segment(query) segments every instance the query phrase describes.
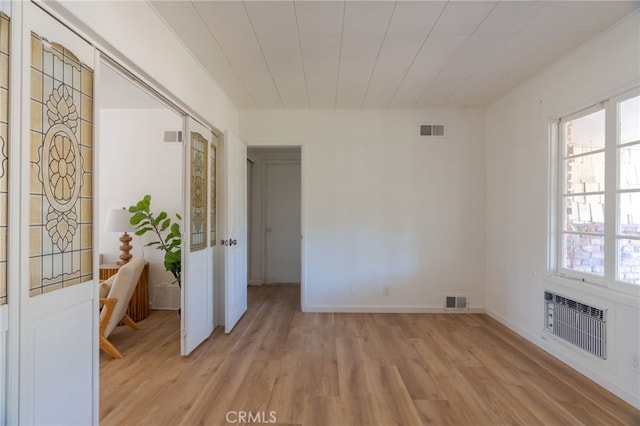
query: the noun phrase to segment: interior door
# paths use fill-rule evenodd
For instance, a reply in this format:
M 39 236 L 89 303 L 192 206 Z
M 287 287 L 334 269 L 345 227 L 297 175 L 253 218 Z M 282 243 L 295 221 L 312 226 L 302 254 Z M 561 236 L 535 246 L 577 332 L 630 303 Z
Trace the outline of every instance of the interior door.
M 8 348 L 9 316 L 9 301 L 7 296 L 8 274 L 7 254 L 9 246 L 7 236 L 9 206 L 8 205 L 9 188 L 8 171 L 7 165 L 9 161 L 8 155 L 9 135 L 9 101 L 10 93 L 9 80 L 11 56 L 14 52 L 10 45 L 11 9 L 10 4 L 0 0 L 0 360 L 7 360 L 9 356 Z M 7 392 L 8 362 L 0 362 L 0 414 L 0 425 L 4 425 L 6 421 L 12 421 L 5 414 L 7 410 Z
M 265 217 L 266 221 L 265 238 L 265 270 L 266 283 L 300 283 L 301 269 L 301 258 L 300 254 L 301 242 L 301 190 L 300 163 L 296 161 L 274 161 L 265 163 Z
M 184 163 L 184 191 L 182 263 L 181 306 L 181 354 L 186 356 L 211 335 L 214 325 L 214 254 L 209 232 L 211 228 L 210 199 L 208 187 L 211 174 L 210 157 L 211 131 L 192 118 L 187 118 L 187 138 L 185 138 Z
M 231 133 L 226 130 L 223 144 L 224 186 L 222 207 L 223 215 L 223 239 L 221 240 L 224 270 L 225 322 L 225 332 L 229 334 L 247 309 L 247 198 L 247 148 L 245 144 Z
M 97 254 L 94 249 L 97 233 L 93 224 L 97 223 L 93 189 L 96 182 L 93 166 L 94 150 L 94 67 L 97 62 L 93 47 L 31 3 L 24 3 L 22 42 L 22 109 L 20 187 L 20 262 L 19 367 L 18 424 L 97 424 L 98 348 L 97 302 L 95 298 L 97 278 Z

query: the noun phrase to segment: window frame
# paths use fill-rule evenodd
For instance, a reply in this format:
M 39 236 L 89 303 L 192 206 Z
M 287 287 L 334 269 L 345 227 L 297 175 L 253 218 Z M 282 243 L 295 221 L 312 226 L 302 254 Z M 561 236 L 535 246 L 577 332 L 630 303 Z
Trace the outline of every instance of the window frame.
M 621 178 L 622 180 L 620 155 L 623 148 L 635 146 L 640 147 L 640 134 L 638 139 L 630 142 L 622 143 L 620 139 L 620 128 L 617 120 L 622 102 L 636 97 L 640 97 L 640 89 L 635 89 L 614 98 L 616 118 L 615 127 L 616 132 L 615 137 L 615 159 L 616 163 L 615 190 L 615 219 L 613 233 L 613 249 L 615 254 L 614 261 L 614 284 L 622 286 L 631 286 L 635 288 L 640 288 L 640 283 L 635 284 L 619 280 L 619 270 L 620 262 L 618 262 L 618 242 L 622 239 L 628 239 L 640 241 L 640 236 L 633 236 L 621 233 L 620 212 L 620 194 L 635 193 L 640 194 L 640 184 L 635 188 L 622 188 Z
M 551 157 L 551 181 L 553 185 L 551 192 L 550 205 L 553 216 L 550 229 L 553 238 L 549 253 L 551 270 L 562 277 L 577 281 L 636 295 L 640 295 L 640 285 L 619 280 L 618 243 L 620 239 L 629 239 L 640 240 L 640 237 L 631 237 L 620 233 L 619 213 L 621 193 L 640 193 L 640 188 L 630 189 L 621 189 L 620 160 L 621 147 L 640 146 L 640 140 L 620 144 L 619 118 L 620 104 L 626 100 L 640 96 L 640 88 L 637 87 L 586 108 L 564 115 L 551 123 L 550 139 L 553 151 Z M 564 267 L 565 247 L 565 236 L 570 234 L 566 228 L 566 218 L 565 199 L 571 195 L 566 187 L 567 175 L 567 159 L 590 155 L 596 155 L 603 152 L 605 157 L 604 168 L 604 191 L 587 191 L 577 194 L 581 196 L 595 194 L 604 196 L 604 272 L 602 276 Z M 583 155 L 568 156 L 566 152 L 566 140 L 564 128 L 565 123 L 594 113 L 604 109 L 605 142 L 603 149 L 598 149 Z

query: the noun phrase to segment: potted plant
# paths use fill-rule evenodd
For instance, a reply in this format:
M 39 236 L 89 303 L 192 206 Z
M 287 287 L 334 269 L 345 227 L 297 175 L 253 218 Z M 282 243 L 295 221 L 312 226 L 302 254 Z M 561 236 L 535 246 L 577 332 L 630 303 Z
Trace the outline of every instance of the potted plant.
M 145 195 L 136 205 L 130 206 L 128 210 L 132 215 L 130 219 L 130 224 L 136 227 L 135 235 L 141 236 L 149 232 L 156 235 L 157 239 L 149 242 L 144 246 L 153 246 L 157 249 L 164 251 L 164 268 L 174 276 L 174 283 L 181 284 L 181 235 L 179 222 L 181 218 L 180 214 L 176 214 L 177 221 L 173 222 L 166 212 L 162 211 L 156 216 L 151 210 L 151 195 Z

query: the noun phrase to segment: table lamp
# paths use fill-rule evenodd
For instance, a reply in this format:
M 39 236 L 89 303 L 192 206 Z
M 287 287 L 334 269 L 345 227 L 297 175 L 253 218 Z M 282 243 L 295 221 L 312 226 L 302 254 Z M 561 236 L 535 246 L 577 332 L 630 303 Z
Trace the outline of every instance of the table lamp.
M 131 214 L 124 207 L 121 209 L 112 209 L 108 211 L 106 221 L 105 232 L 123 232 L 123 234 L 119 240 L 123 244 L 119 247 L 121 251 L 120 258 L 121 260 L 116 263 L 119 265 L 125 265 L 133 256 L 129 253 L 132 248 L 130 244 L 132 238 L 127 232 L 133 232 L 134 228 L 130 223 Z

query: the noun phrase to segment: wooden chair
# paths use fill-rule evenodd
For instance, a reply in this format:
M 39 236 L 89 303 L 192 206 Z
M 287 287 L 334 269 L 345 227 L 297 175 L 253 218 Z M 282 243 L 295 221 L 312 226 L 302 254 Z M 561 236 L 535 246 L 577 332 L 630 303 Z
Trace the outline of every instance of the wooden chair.
M 126 313 L 130 301 L 132 297 L 145 263 L 145 259 L 139 258 L 131 261 L 121 267 L 117 273 L 101 284 L 101 294 L 106 293 L 106 297 L 102 294 L 100 298 L 100 340 L 99 347 L 114 358 L 120 359 L 124 356 L 106 339 L 119 323 L 123 322 L 134 330 L 138 329 L 137 325 Z

